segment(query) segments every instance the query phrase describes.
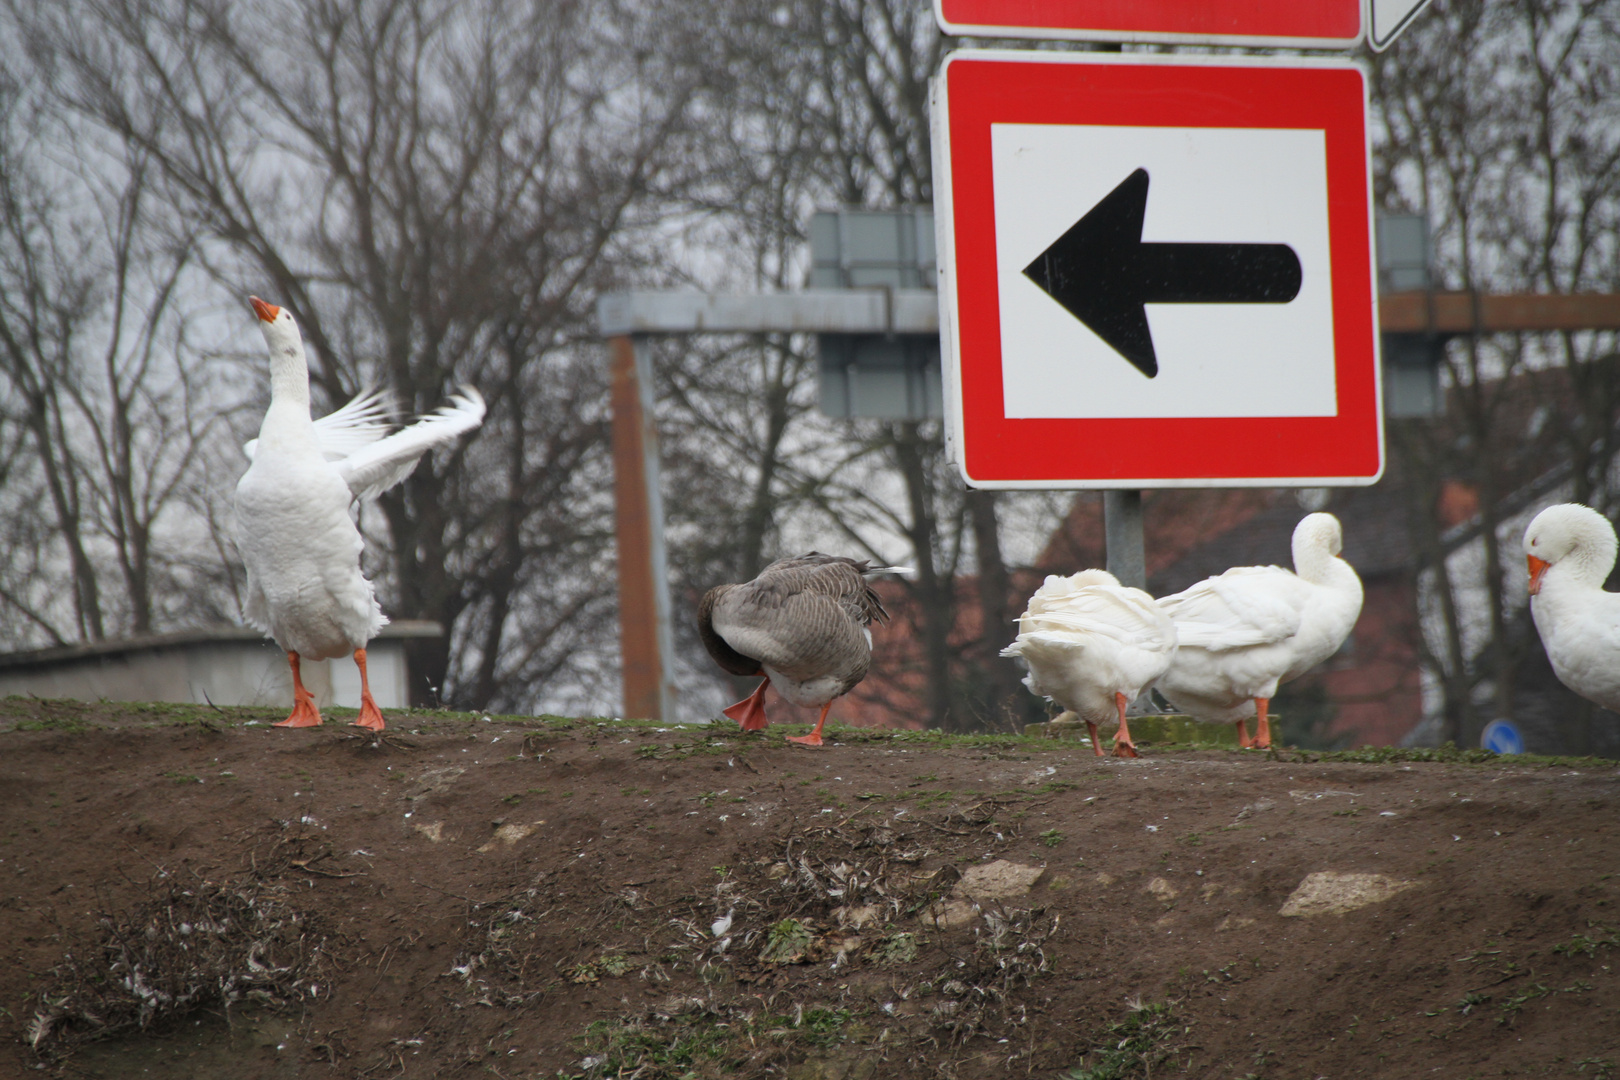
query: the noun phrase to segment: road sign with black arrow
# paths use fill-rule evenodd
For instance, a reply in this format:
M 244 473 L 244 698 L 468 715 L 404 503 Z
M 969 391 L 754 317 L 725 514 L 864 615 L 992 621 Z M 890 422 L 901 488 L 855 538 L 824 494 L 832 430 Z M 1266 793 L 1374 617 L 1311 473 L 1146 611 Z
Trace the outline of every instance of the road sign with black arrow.
M 1158 374 L 1158 363 L 1144 305 L 1151 303 L 1222 304 L 1288 303 L 1299 294 L 1302 274 L 1298 256 L 1289 245 L 1270 243 L 1144 243 L 1141 238 L 1150 182 L 1149 172 L 1139 167 L 1022 271 L 1030 279 L 1149 378 Z
M 991 487 L 1305 486 L 1372 483 L 1382 472 L 1365 75 L 1353 62 L 1317 59 L 956 50 L 935 82 L 935 176 L 948 447 L 970 485 Z

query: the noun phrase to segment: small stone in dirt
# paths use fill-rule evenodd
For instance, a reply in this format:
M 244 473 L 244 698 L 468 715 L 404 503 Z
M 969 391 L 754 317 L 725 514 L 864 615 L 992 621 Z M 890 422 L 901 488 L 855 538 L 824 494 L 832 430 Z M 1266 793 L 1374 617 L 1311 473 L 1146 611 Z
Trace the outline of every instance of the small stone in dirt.
M 496 829 L 491 839 L 476 850 L 480 853 L 486 853 L 494 849 L 498 842 L 510 846 L 525 838 L 534 832 L 539 823 L 526 825 L 513 823 L 502 825 Z
M 1155 877 L 1147 883 L 1144 890 L 1162 902 L 1169 902 L 1173 900 L 1179 895 L 1179 891 L 1166 879 L 1162 877 Z
M 876 905 L 870 904 L 843 906 L 834 910 L 832 914 L 840 926 L 860 930 L 869 923 L 879 918 L 879 911 Z
M 1394 879 L 1382 874 L 1324 871 L 1308 874 L 1279 910 L 1278 915 L 1293 917 L 1307 917 L 1325 914 L 1339 914 L 1388 900 L 1401 892 L 1422 884 L 1416 881 Z
M 1235 820 L 1244 820 L 1255 814 L 1273 809 L 1276 805 L 1274 801 L 1269 799 L 1262 799 L 1242 807 Z
M 980 901 L 1013 899 L 1027 894 L 1044 872 L 1045 867 L 1034 867 L 1003 860 L 996 860 L 987 864 L 968 867 L 954 889 L 957 895 Z
M 415 823 L 413 829 L 435 844 L 442 840 L 443 822 L 434 822 L 430 824 L 424 823 Z
M 940 929 L 951 929 L 972 923 L 977 914 L 977 908 L 967 901 L 959 899 L 947 899 L 931 905 L 922 912 L 920 918 L 927 925 Z

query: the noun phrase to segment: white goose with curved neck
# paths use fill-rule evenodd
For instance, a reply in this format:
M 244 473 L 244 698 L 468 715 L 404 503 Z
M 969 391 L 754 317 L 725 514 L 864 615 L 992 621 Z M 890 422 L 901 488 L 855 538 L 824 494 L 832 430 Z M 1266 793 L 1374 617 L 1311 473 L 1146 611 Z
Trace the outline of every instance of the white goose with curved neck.
M 1353 630 L 1363 604 L 1363 587 L 1354 570 L 1340 556 L 1343 529 L 1332 514 L 1312 513 L 1298 523 L 1291 538 L 1295 572 L 1275 566 L 1236 567 L 1158 601 L 1176 625 L 1178 648 L 1168 671 L 1156 686 L 1174 706 L 1205 722 L 1241 722 L 1276 694 L 1279 684 L 1297 678 L 1336 652 Z
M 1613 527 L 1604 516 L 1580 504 L 1559 504 L 1542 511 L 1527 528 L 1523 542 L 1524 553 L 1532 560 L 1531 614 L 1555 674 L 1568 688 L 1609 710 L 1620 710 L 1620 596 L 1602 589 L 1616 562 L 1618 544 Z M 1547 564 L 1537 576 L 1534 559 Z

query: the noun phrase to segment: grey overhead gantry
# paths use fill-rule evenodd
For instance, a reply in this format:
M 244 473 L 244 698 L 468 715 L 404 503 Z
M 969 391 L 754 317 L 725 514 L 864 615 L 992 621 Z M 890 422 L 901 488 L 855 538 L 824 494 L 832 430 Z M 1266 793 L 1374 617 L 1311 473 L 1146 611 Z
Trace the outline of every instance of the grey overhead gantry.
M 922 419 L 942 416 L 938 352 L 939 312 L 934 280 L 932 215 L 926 209 L 891 212 L 847 210 L 817 214 L 812 223 L 812 290 L 794 294 L 721 294 L 690 291 L 631 291 L 602 295 L 597 302 L 599 333 L 608 340 L 625 717 L 672 720 L 675 690 L 670 677 L 673 648 L 651 366 L 645 339 L 654 335 L 709 333 L 814 333 L 820 337 L 821 409 L 832 417 Z

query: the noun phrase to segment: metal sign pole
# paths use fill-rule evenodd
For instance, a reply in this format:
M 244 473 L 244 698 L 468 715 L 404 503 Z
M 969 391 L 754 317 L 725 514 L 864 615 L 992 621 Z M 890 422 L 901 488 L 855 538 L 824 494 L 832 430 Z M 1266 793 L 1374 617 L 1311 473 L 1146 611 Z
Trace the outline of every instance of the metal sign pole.
M 1104 510 L 1106 569 L 1125 586 L 1146 589 L 1145 554 L 1141 490 L 1111 489 L 1104 491 Z

